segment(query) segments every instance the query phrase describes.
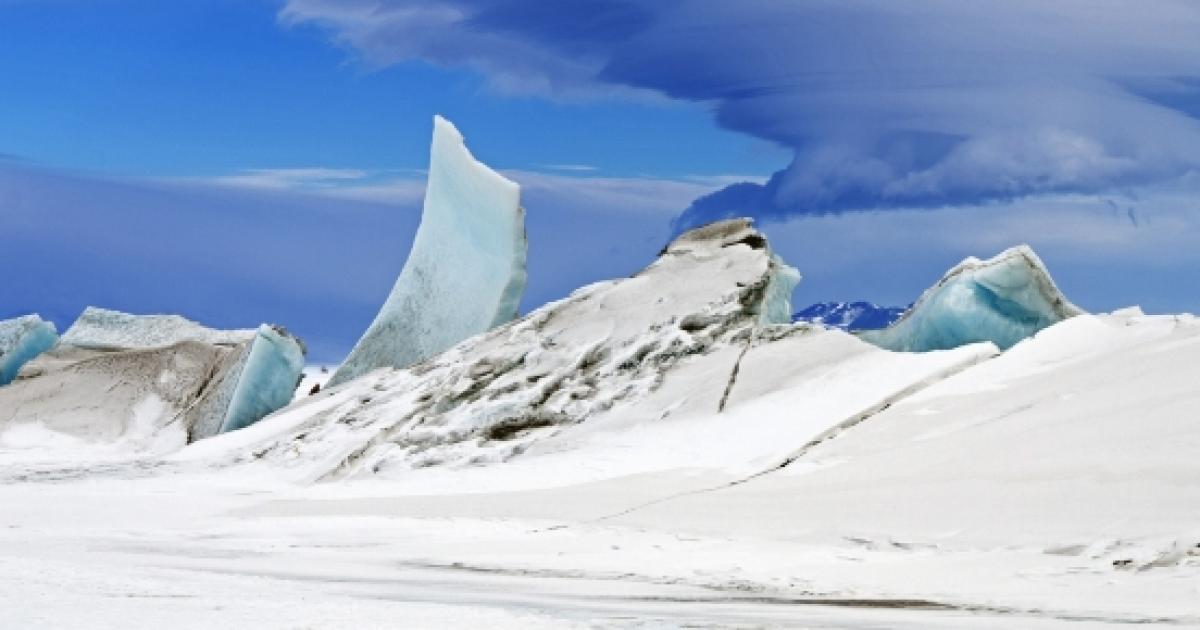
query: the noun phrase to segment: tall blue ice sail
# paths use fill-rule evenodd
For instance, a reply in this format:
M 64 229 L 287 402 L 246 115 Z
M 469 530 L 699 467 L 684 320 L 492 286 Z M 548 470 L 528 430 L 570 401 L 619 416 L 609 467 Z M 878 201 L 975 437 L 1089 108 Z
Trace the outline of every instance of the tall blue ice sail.
M 1017 246 L 985 261 L 970 257 L 945 274 L 939 282 L 925 292 L 903 316 L 888 328 L 858 332 L 861 338 L 880 347 L 896 351 L 926 351 L 952 348 L 971 343 L 990 341 L 1004 350 L 1046 327 L 1083 312 L 1067 300 L 1054 283 L 1041 260 L 1028 246 Z
M 37 314 L 0 321 L 0 385 L 5 385 L 13 381 L 23 365 L 54 346 L 58 340 L 58 334 L 53 323 L 42 320 Z
M 405 367 L 445 350 L 463 340 L 514 319 L 526 283 L 526 241 L 519 186 L 475 159 L 466 147 L 462 136 L 448 120 L 435 116 L 430 166 L 422 217 L 409 257 L 391 292 L 376 317 L 329 383 L 338 385 L 379 367 Z

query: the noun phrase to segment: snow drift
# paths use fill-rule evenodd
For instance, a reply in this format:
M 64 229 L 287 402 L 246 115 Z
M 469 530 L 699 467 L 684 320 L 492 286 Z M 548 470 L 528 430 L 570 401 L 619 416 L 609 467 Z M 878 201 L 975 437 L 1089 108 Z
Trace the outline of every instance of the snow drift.
M 381 367 L 405 367 L 430 357 L 467 338 L 514 319 L 526 281 L 526 240 L 519 186 L 475 159 L 466 147 L 462 136 L 448 120 L 435 116 L 429 174 L 422 218 L 407 262 L 379 313 L 330 381 L 331 387 Z
M 987 260 L 968 258 L 947 272 L 939 282 L 925 292 L 903 316 L 886 329 L 861 331 L 859 337 L 889 350 L 916 352 L 953 348 L 975 342 L 991 342 L 1005 349 L 1053 324 L 1084 312 L 1067 300 L 1054 283 L 1042 262 L 1028 246 L 1017 246 Z

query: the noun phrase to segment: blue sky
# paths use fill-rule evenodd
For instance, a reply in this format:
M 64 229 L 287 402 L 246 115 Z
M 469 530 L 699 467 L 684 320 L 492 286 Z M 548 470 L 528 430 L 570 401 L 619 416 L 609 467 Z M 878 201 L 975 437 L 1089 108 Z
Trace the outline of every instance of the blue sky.
M 266 0 L 174 0 L 160 3 L 137 0 L 0 0 L 0 75 L 4 81 L 4 98 L 0 100 L 0 139 L 4 151 L 45 165 L 137 176 L 218 175 L 244 168 L 326 167 L 368 169 L 425 167 L 431 115 L 442 113 L 470 131 L 473 145 L 482 158 L 525 170 L 585 161 L 613 175 L 680 175 L 736 172 L 769 173 L 786 154 L 769 143 L 713 126 L 707 107 L 658 99 L 654 104 L 618 98 L 595 98 L 582 103 L 564 103 L 531 96 L 501 95 L 487 88 L 483 77 L 464 68 L 439 69 L 417 58 L 389 68 L 365 62 L 330 42 L 328 34 L 314 25 L 281 23 L 277 16 L 282 4 Z
M 1133 1 L 964 3 L 939 0 L 905 3 L 666 0 L 637 2 L 622 0 L 175 0 L 0 0 L 0 265 L 20 271 L 0 288 L 0 318 L 38 310 L 65 326 L 87 303 L 139 312 L 179 312 L 218 327 L 283 322 L 309 340 L 317 360 L 335 361 L 364 329 L 402 266 L 418 216 L 433 113 L 453 119 L 476 156 L 523 184 L 530 231 L 530 283 L 524 307 L 530 309 L 588 282 L 627 274 L 645 265 L 675 230 L 724 216 L 754 215 L 782 255 L 804 274 L 795 302 L 858 298 L 904 305 L 959 259 L 1028 241 L 1042 256 L 1069 297 L 1091 310 L 1138 304 L 1158 313 L 1200 309 L 1200 170 L 1200 6 L 1182 0 Z

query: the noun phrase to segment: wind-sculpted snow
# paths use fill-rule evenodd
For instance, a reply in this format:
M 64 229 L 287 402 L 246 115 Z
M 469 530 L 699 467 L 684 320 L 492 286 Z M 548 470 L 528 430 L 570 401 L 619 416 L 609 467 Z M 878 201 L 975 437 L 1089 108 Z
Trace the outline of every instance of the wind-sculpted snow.
M 20 317 L 8 320 L 0 321 L 0 386 L 6 385 L 15 379 L 22 366 L 42 353 L 52 348 L 59 339 L 53 323 L 44 321 L 37 314 Z
M 588 286 L 511 324 L 466 341 L 425 362 L 404 369 L 381 372 L 306 399 L 247 431 L 188 448 L 185 457 L 260 461 L 294 470 L 300 479 L 380 475 L 398 477 L 424 468 L 536 459 L 561 478 L 555 464 L 542 461 L 557 452 L 578 452 L 580 442 L 590 444 L 587 467 L 567 466 L 566 476 L 700 465 L 745 467 L 782 462 L 795 450 L 915 384 L 991 356 L 987 347 L 930 356 L 887 354 L 842 332 L 773 322 L 790 314 L 789 294 L 799 275 L 770 252 L 764 237 L 744 220 L 731 220 L 687 232 L 666 248 L 658 260 L 635 276 Z M 799 418 L 756 406 L 758 400 L 782 389 L 799 387 L 818 397 L 798 407 L 806 411 Z M 833 395 L 832 375 L 859 372 L 843 396 Z M 761 429 L 740 437 L 747 426 Z
M 918 352 L 952 348 L 975 342 L 992 342 L 1003 350 L 1055 323 L 1082 313 L 1059 291 L 1042 262 L 1028 246 L 1019 246 L 1007 250 L 989 260 L 967 259 L 946 273 L 940 281 L 925 292 L 901 318 L 886 329 L 859 332 L 860 337 L 881 347 L 896 351 Z
M 191 441 L 250 424 L 289 402 L 303 366 L 303 345 L 284 330 L 264 325 L 256 331 L 218 331 L 177 316 L 154 315 L 140 316 L 89 307 L 55 347 L 23 366 L 17 381 L 0 391 L 0 431 L 17 427 L 38 427 L 87 444 L 112 446 L 115 452 L 170 452 Z
M 435 119 L 428 182 L 421 221 L 408 260 L 381 310 L 329 383 L 336 386 L 380 367 L 405 367 L 426 359 L 465 339 L 515 319 L 526 281 L 526 241 L 519 187 L 475 159 L 467 149 L 462 136 L 452 124 L 438 115 Z

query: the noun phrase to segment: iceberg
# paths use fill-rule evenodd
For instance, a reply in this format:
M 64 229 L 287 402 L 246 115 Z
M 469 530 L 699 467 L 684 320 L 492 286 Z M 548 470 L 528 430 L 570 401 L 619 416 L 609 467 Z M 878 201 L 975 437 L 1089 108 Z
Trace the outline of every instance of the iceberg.
M 991 342 L 1003 350 L 1053 324 L 1083 313 L 1059 291 L 1042 262 L 1030 247 L 1022 245 L 1007 250 L 988 260 L 968 258 L 947 272 L 939 282 L 929 289 L 893 324 L 885 329 L 859 331 L 859 335 L 863 340 L 893 351 L 916 352 L 947 349 L 978 342 Z
M 445 350 L 459 342 L 515 319 L 526 281 L 526 240 L 519 186 L 475 159 L 465 145 L 463 137 L 450 121 L 435 116 L 430 166 L 422 217 L 409 257 L 383 307 L 328 384 L 334 386 L 381 367 L 407 367 Z
M 55 346 L 21 368 L 20 379 L 0 391 L 0 426 L 30 423 L 91 442 L 126 443 L 135 451 L 167 450 L 226 431 L 243 428 L 290 403 L 304 365 L 305 346 L 283 328 L 264 324 L 257 329 L 214 330 L 175 315 L 134 315 L 89 306 Z
M 55 345 L 59 339 L 53 323 L 42 320 L 39 315 L 33 314 L 12 319 L 0 321 L 0 386 L 9 384 L 15 379 L 22 366 Z

